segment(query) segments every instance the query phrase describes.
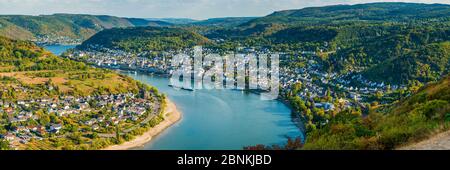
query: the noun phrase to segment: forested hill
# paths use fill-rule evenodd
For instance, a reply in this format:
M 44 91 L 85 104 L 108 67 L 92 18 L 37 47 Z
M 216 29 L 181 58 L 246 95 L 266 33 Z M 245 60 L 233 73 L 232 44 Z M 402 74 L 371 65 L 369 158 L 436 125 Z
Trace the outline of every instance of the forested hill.
M 90 38 L 76 48 L 85 49 L 93 47 L 102 47 L 106 48 L 119 49 L 127 51 L 133 51 L 138 52 L 146 50 L 152 51 L 173 50 L 180 49 L 197 45 L 203 45 L 211 42 L 208 39 L 199 34 L 185 29 L 164 27 L 136 27 L 132 28 L 118 28 L 108 29 L 100 32 Z
M 30 42 L 26 41 L 17 40 L 13 40 L 0 36 L 0 72 L 18 72 L 29 71 L 52 70 L 83 70 L 88 68 L 84 63 L 76 62 L 54 56 L 54 55 L 40 47 Z
M 101 30 L 110 28 L 119 27 L 153 26 L 170 26 L 170 23 L 159 21 L 149 21 L 144 19 L 130 18 L 123 18 L 111 16 L 101 15 L 64 14 L 55 14 L 53 15 L 27 16 L 25 15 L 6 15 L 0 16 L 0 35 L 3 36 L 14 39 L 27 40 L 32 40 L 38 37 L 46 37 L 50 38 L 65 37 L 72 39 L 79 39 L 84 40 Z
M 346 24 L 375 23 L 409 23 L 422 24 L 425 22 L 448 22 L 450 15 L 450 5 L 444 4 L 430 4 L 408 3 L 398 3 L 388 2 L 386 3 L 373 3 L 350 5 L 339 5 L 319 7 L 310 7 L 301 9 L 281 11 L 278 11 L 264 17 L 255 18 L 238 26 L 236 29 L 225 29 L 220 33 L 224 33 L 224 37 L 263 35 L 271 34 L 284 29 L 292 27 L 323 26 L 345 26 Z
M 373 3 L 350 5 L 339 5 L 320 7 L 311 7 L 295 10 L 277 11 L 265 17 L 255 19 L 243 25 L 249 25 L 269 23 L 295 24 L 302 23 L 307 24 L 316 23 L 325 23 L 345 21 L 380 21 L 409 22 L 410 20 L 421 19 L 425 19 L 448 18 L 450 15 L 450 5 L 442 4 L 430 4 L 408 3 L 395 3 L 389 2 L 387 3 Z

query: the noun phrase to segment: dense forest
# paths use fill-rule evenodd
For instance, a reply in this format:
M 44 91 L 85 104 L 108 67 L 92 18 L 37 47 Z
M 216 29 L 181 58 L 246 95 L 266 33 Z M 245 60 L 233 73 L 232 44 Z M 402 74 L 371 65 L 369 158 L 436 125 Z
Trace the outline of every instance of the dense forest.
M 402 3 L 389 2 L 385 3 L 371 3 L 351 5 L 338 5 L 319 7 L 310 7 L 301 9 L 280 11 L 275 12 L 265 17 L 259 18 L 245 24 L 245 26 L 249 26 L 262 23 L 276 23 L 292 25 L 298 25 L 299 23 L 312 25 L 334 23 L 353 21 L 370 21 L 393 22 L 407 22 L 411 20 L 422 19 L 426 19 L 447 18 L 450 14 L 449 9 L 449 5 L 441 4 L 431 4 L 409 3 Z
M 121 49 L 121 50 L 138 52 L 145 51 L 155 51 L 172 50 L 181 49 L 198 45 L 202 45 L 210 43 L 208 39 L 197 33 L 185 29 L 164 27 L 137 27 L 133 28 L 117 28 L 105 30 L 100 32 L 84 42 L 76 48 L 85 49 L 92 47 L 99 46 L 106 48 Z

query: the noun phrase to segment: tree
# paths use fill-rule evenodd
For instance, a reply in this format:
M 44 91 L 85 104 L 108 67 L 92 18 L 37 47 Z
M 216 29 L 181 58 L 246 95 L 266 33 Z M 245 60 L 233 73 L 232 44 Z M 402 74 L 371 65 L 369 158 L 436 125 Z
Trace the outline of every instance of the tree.
M 40 124 L 45 126 L 49 124 L 51 121 L 50 117 L 47 115 L 41 115 L 40 120 L 39 118 L 39 122 Z
M 302 88 L 302 83 L 300 82 L 296 82 L 298 83 L 295 83 L 292 87 L 291 93 L 292 92 L 291 96 L 296 95 L 299 93 Z
M 294 139 L 293 139 L 290 137 L 288 137 L 288 139 L 287 143 L 284 148 L 287 150 L 294 150 L 299 149 L 303 147 L 303 145 L 302 141 L 300 137 L 298 137 Z
M 328 102 L 331 102 L 333 99 L 332 95 L 331 90 L 329 87 L 326 92 L 326 96 L 325 100 Z
M 4 140 L 5 139 L 0 139 L 0 150 L 10 150 L 11 149 L 8 141 Z
M 325 112 L 323 108 L 322 108 L 315 110 L 317 115 L 320 117 L 323 117 L 325 114 Z
M 116 126 L 115 130 L 117 143 L 121 143 L 122 142 L 121 139 L 119 125 L 116 125 Z

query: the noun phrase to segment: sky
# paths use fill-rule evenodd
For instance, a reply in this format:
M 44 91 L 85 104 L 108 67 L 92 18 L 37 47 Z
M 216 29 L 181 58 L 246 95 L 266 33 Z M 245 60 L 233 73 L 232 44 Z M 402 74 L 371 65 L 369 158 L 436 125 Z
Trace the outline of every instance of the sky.
M 150 18 L 182 18 L 203 19 L 221 17 L 256 16 L 264 16 L 276 11 L 290 9 L 298 9 L 306 7 L 331 5 L 342 4 L 353 4 L 373 2 L 406 2 L 429 3 L 439 3 L 450 4 L 450 0 L 0 0 L 0 14 L 12 14 L 33 15 L 63 13 L 106 15 L 125 17 Z

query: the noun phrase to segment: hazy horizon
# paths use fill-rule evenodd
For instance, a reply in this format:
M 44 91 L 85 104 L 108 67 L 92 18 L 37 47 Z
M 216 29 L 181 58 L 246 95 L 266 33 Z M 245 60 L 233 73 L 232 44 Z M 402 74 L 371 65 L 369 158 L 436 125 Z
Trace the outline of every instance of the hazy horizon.
M 276 11 L 294 9 L 299 9 L 307 7 L 312 7 L 332 5 L 346 4 L 350 5 L 355 4 L 379 2 L 401 2 L 424 3 L 433 3 L 450 4 L 450 0 L 311 0 L 307 1 L 295 0 L 107 0 L 73 0 L 69 1 L 53 0 L 0 0 L 0 15 L 48 15 L 61 13 L 68 14 L 106 15 L 131 18 L 178 18 L 202 20 L 210 18 L 233 17 L 255 17 L 264 16 Z

